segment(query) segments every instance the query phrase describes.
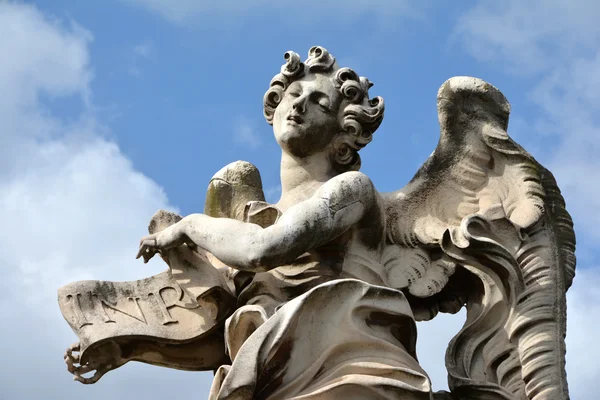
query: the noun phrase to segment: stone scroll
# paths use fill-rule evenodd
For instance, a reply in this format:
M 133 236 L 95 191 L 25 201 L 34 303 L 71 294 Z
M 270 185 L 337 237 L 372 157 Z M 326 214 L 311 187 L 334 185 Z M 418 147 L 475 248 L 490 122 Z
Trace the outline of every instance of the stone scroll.
M 191 249 L 184 245 L 163 253 L 162 257 L 171 268 L 167 271 L 141 280 L 125 282 L 93 281 L 79 281 L 64 286 L 58 290 L 58 300 L 61 312 L 79 339 L 80 358 L 83 364 L 119 364 L 132 360 L 182 369 L 195 370 L 212 369 L 224 356 L 222 340 L 215 340 L 212 336 L 221 337 L 223 322 L 232 312 L 235 302 L 221 271 L 208 261 L 207 255 Z M 173 214 L 160 211 L 152 220 L 149 231 L 160 230 L 178 218 Z M 194 356 L 182 361 L 181 352 Z M 106 354 L 116 353 L 112 357 L 125 360 L 111 360 Z

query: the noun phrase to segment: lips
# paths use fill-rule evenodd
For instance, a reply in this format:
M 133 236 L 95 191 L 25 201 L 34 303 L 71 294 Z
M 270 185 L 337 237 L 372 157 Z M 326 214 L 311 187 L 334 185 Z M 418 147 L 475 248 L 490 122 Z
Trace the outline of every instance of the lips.
M 290 114 L 289 116 L 288 114 L 287 120 L 290 121 L 294 122 L 297 124 L 301 124 L 303 121 L 301 117 L 297 114 Z

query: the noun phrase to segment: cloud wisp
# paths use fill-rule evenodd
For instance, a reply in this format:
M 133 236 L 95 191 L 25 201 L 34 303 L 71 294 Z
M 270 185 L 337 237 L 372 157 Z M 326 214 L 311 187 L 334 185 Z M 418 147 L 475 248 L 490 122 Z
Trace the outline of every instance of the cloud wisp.
M 468 52 L 480 61 L 493 63 L 502 68 L 506 68 L 515 76 L 526 74 L 528 81 L 533 83 L 528 92 L 529 100 L 537 108 L 538 114 L 530 119 L 529 136 L 524 140 L 546 141 L 545 151 L 536 156 L 555 174 L 579 229 L 584 228 L 588 234 L 600 239 L 597 227 L 600 222 L 600 214 L 588 211 L 600 207 L 600 192 L 590 179 L 591 171 L 600 170 L 600 94 L 600 51 L 596 45 L 600 36 L 600 26 L 596 22 L 600 17 L 600 5 L 586 0 L 567 1 L 553 0 L 549 1 L 537 0 L 523 1 L 511 0 L 503 3 L 483 1 L 464 14 L 457 25 L 455 38 L 459 38 Z
M 595 361 L 600 355 L 591 342 L 597 331 L 596 321 L 600 320 L 599 297 L 592 292 L 600 280 L 600 269 L 593 260 L 597 250 L 593 243 L 600 239 L 599 227 L 600 190 L 594 177 L 600 169 L 600 53 L 597 45 L 600 34 L 600 4 L 583 0 L 564 1 L 558 0 L 538 0 L 497 2 L 485 0 L 466 12 L 458 22 L 454 39 L 458 39 L 472 56 L 480 61 L 508 70 L 511 78 L 518 79 L 525 77 L 530 87 L 524 89 L 536 113 L 525 118 L 521 115 L 519 131 L 527 130 L 528 136 L 519 139 L 526 146 L 541 149 L 534 155 L 553 172 L 562 190 L 575 223 L 579 244 L 579 263 L 577 275 L 568 295 L 567 368 L 572 399 L 592 398 L 595 391 L 593 383 L 600 379 L 600 369 Z
M 138 240 L 145 232 L 149 217 L 159 208 L 172 208 L 161 188 L 134 168 L 115 143 L 106 140 L 101 133 L 103 128 L 89 107 L 92 96 L 90 85 L 93 76 L 89 51 L 92 35 L 75 24 L 48 17 L 30 5 L 0 2 L 0 51 L 11 56 L 0 64 L 0 92 L 7 95 L 0 96 L 0 217 L 4 226 L 0 233 L 0 257 L 2 261 L 0 272 L 0 350 L 9 362 L 2 364 L 0 376 L 1 397 L 6 399 L 29 398 L 58 398 L 65 395 L 95 399 L 119 396 L 138 397 L 140 386 L 150 392 L 182 377 L 157 369 L 148 372 L 140 366 L 123 368 L 110 385 L 100 384 L 91 389 L 71 382 L 61 356 L 65 348 L 76 339 L 60 315 L 56 300 L 56 289 L 71 280 L 98 279 L 125 280 L 145 277 L 165 269 L 160 263 L 145 267 L 134 259 Z M 83 111 L 65 117 L 54 111 L 48 99 L 69 98 L 79 102 Z M 119 379 L 141 383 L 118 384 Z M 160 380 L 150 379 L 153 374 L 160 375 Z
M 263 142 L 259 133 L 258 133 L 254 124 L 251 120 L 245 117 L 240 117 L 237 121 L 234 127 L 233 135 L 234 143 L 254 150 L 260 147 Z
M 156 47 L 153 41 L 147 40 L 134 46 L 131 57 L 131 61 L 127 71 L 132 76 L 137 78 L 141 78 L 143 74 L 142 69 L 143 71 L 142 63 L 147 61 L 156 59 L 157 51 Z
M 333 0 L 326 2 L 311 0 L 300 2 L 289 0 L 282 0 L 275 2 L 264 0 L 258 0 L 250 2 L 235 0 L 224 0 L 217 2 L 209 2 L 190 0 L 171 1 L 167 0 L 121 0 L 145 9 L 175 24 L 186 26 L 197 26 L 210 23 L 213 16 L 226 17 L 225 21 L 233 26 L 238 22 L 259 15 L 269 13 L 285 15 L 287 23 L 297 23 L 314 22 L 315 19 L 324 18 L 331 20 L 331 16 L 335 16 L 337 21 L 344 21 L 351 20 L 366 13 L 372 13 L 376 16 L 383 19 L 401 16 L 412 18 L 422 18 L 429 5 L 429 1 L 421 2 L 418 6 L 406 0 L 381 0 L 375 3 L 358 0 Z M 218 20 L 223 23 L 223 17 Z M 314 10 L 320 10 L 316 14 Z

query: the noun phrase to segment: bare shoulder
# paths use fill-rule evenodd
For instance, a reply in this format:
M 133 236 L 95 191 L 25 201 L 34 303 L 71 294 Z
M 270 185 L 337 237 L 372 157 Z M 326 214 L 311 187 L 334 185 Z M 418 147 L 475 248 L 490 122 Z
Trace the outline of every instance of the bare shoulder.
M 378 194 L 372 182 L 368 176 L 363 173 L 355 171 L 349 171 L 341 174 L 327 181 L 314 195 L 316 196 L 327 199 L 332 207 L 338 206 L 343 207 L 356 202 L 361 202 L 367 208 L 376 204 L 378 198 Z

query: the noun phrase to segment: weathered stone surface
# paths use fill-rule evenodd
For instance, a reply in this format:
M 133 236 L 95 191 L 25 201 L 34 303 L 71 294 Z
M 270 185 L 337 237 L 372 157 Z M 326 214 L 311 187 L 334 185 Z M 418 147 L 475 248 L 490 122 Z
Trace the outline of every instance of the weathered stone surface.
M 222 332 L 224 319 L 233 311 L 235 300 L 227 286 L 223 273 L 209 263 L 206 256 L 185 246 L 164 253 L 171 269 L 160 274 L 141 280 L 129 282 L 83 281 L 72 283 L 58 289 L 58 300 L 61 312 L 79 339 L 79 343 L 68 351 L 69 368 L 76 372 L 83 372 L 73 367 L 72 350 L 78 351 L 77 361 L 83 366 L 93 367 L 99 372 L 92 381 L 78 376 L 85 383 L 93 383 L 105 373 L 133 360 L 179 369 L 194 370 L 214 370 L 224 361 Z M 157 232 L 182 219 L 178 215 L 165 211 L 158 211 L 149 224 L 150 233 Z
M 264 96 L 264 114 L 282 150 L 281 167 L 282 198 L 275 205 L 266 204 L 257 168 L 241 160 L 220 170 L 210 182 L 204 213 L 180 217 L 162 210 L 153 217 L 149 235 L 142 238 L 138 255 L 146 261 L 158 253 L 170 268 L 166 273 L 137 282 L 121 283 L 77 282 L 59 290 L 61 311 L 81 341 L 66 351 L 67 368 L 83 383 L 94 383 L 107 371 L 133 360 L 186 369 L 216 369 L 210 399 L 504 399 L 568 399 L 564 368 L 565 294 L 573 279 L 575 268 L 573 225 L 553 176 L 506 134 L 510 105 L 498 89 L 477 78 L 455 77 L 444 83 L 437 94 L 441 137 L 436 149 L 407 186 L 393 193 L 378 194 L 368 177 L 358 171 L 362 162 L 357 152 L 369 143 L 383 118 L 383 98 L 369 98 L 370 81 L 348 68 L 340 68 L 325 48 L 313 47 L 304 63 L 294 52 L 285 53 L 286 62 Z M 429 379 L 417 362 L 415 320 L 431 319 L 439 312 L 454 313 L 466 306 L 466 325 L 449 344 L 446 358 L 451 392 L 432 393 Z M 81 374 L 97 370 L 91 379 Z

